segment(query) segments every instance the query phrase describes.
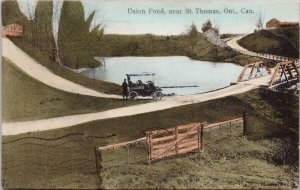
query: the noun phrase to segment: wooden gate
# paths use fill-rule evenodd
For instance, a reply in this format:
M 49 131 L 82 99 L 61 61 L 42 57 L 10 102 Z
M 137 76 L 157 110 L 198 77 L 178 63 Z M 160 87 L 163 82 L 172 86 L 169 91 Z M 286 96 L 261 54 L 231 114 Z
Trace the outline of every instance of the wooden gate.
M 149 163 L 167 157 L 185 153 L 197 150 L 198 151 L 203 151 L 203 125 L 200 123 L 193 123 L 191 124 L 165 129 L 148 131 L 146 133 L 147 137 L 147 141 L 149 145 Z

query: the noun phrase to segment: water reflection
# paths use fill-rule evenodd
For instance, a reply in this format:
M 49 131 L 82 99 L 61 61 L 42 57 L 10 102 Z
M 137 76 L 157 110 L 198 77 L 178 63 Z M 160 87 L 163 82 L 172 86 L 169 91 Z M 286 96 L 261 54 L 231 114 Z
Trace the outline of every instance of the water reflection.
M 155 84 L 158 86 L 196 86 L 198 87 L 178 88 L 164 88 L 162 92 L 166 94 L 173 93 L 180 95 L 193 94 L 208 91 L 227 86 L 232 82 L 236 81 L 237 78 L 243 67 L 229 63 L 218 63 L 193 60 L 183 56 L 169 56 L 167 57 L 111 57 L 105 58 L 105 66 L 101 66 L 96 68 L 84 70 L 80 73 L 84 75 L 95 79 L 107 81 L 121 84 L 126 74 L 148 72 L 155 73 Z M 132 82 L 136 82 L 134 78 Z

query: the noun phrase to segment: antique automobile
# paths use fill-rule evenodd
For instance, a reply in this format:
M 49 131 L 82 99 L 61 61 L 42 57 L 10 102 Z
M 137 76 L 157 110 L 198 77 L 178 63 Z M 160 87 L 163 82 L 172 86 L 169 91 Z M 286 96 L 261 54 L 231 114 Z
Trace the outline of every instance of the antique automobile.
M 126 74 L 129 88 L 129 98 L 134 100 L 138 98 L 139 97 L 151 97 L 155 100 L 161 100 L 163 95 L 160 88 L 154 85 L 154 81 L 155 75 L 154 73 L 142 73 L 138 74 Z M 142 80 L 146 81 L 145 84 Z M 133 78 L 134 80 L 136 82 L 133 82 Z

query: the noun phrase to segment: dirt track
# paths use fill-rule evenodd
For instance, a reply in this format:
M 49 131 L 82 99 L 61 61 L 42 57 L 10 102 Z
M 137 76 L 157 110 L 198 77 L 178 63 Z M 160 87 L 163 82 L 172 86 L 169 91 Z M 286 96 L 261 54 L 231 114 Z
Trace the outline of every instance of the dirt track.
M 2 123 L 2 135 L 14 135 L 29 132 L 42 131 L 67 127 L 91 121 L 112 118 L 121 117 L 157 111 L 179 106 L 202 102 L 248 91 L 258 87 L 263 84 L 265 84 L 270 80 L 270 76 L 267 76 L 240 83 L 226 88 L 211 92 L 193 95 L 166 97 L 161 100 L 161 101 L 121 108 L 113 109 L 106 111 L 96 113 L 82 114 L 40 120 L 21 122 L 16 122 Z M 100 97 L 115 97 L 119 98 L 119 96 L 109 95 L 105 95 L 74 83 L 51 73 L 52 72 L 38 63 L 8 40 L 4 39 L 3 42 L 3 51 L 2 55 L 9 58 L 12 61 L 21 69 L 29 75 L 38 80 L 39 80 L 47 85 L 69 92 Z
M 6 38 L 2 38 L 2 55 L 12 61 L 18 67 L 30 76 L 38 80 L 47 85 L 58 89 L 63 91 L 85 95 L 100 97 L 109 98 L 121 98 L 121 96 L 104 94 L 77 84 L 54 74 L 48 69 L 40 64 L 35 60 L 24 52 L 14 44 L 10 40 Z
M 282 61 L 286 60 L 291 59 L 291 58 L 275 55 L 263 53 L 258 53 L 251 51 L 248 50 L 240 46 L 237 42 L 239 40 L 244 37 L 246 36 L 244 35 L 241 35 L 234 37 L 227 41 L 226 44 L 230 47 L 236 51 L 240 52 L 240 53 L 248 55 L 262 58 L 271 60 Z
M 101 112 L 95 113 L 75 115 L 54 118 L 39 120 L 23 122 L 19 122 L 5 123 L 2 124 L 2 135 L 14 135 L 22 133 L 55 129 L 72 126 L 75 125 L 91 121 L 112 118 L 121 117 L 145 113 L 181 106 L 205 101 L 223 97 L 248 91 L 258 87 L 261 84 L 265 84 L 270 80 L 269 76 L 245 82 L 240 83 L 217 91 L 206 93 L 194 95 L 183 96 L 165 97 L 161 101 L 138 105 L 127 107 L 119 108 Z

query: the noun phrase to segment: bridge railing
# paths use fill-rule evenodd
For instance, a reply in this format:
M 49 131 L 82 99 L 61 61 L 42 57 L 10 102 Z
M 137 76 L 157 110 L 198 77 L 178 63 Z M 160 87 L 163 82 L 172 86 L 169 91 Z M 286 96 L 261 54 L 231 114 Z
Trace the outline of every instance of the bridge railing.
M 263 53 L 259 53 L 243 49 L 233 49 L 236 51 L 240 53 L 252 56 L 259 57 L 272 60 L 283 61 L 288 61 L 293 60 L 293 58 L 289 58 L 289 57 L 282 56 L 271 54 Z M 297 59 L 298 61 L 299 64 L 299 59 Z

